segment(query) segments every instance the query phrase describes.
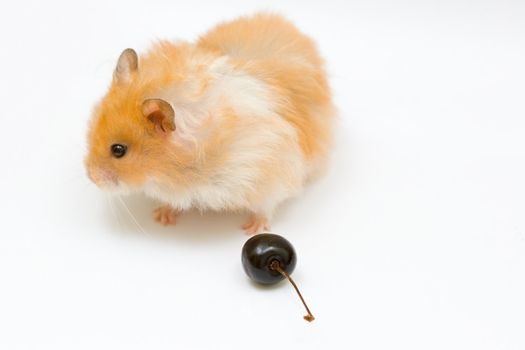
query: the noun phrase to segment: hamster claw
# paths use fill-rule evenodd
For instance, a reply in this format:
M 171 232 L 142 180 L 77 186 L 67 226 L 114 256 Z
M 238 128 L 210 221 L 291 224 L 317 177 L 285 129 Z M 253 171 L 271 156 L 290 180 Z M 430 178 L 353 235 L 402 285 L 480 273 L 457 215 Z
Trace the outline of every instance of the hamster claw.
M 154 211 L 153 216 L 155 220 L 156 221 L 162 225 L 166 226 L 171 225 L 175 225 L 176 223 L 176 219 L 179 213 L 179 212 L 168 205 L 164 205 L 164 206 L 159 207 Z

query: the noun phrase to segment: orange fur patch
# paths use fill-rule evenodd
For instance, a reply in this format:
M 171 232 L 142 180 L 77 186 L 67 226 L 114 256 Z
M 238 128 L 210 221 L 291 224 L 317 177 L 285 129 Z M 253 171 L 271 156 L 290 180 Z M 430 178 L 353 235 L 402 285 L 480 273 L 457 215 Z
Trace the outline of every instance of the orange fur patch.
M 246 17 L 217 26 L 199 40 L 198 47 L 229 55 L 239 68 L 265 82 L 273 89 L 275 96 L 279 96 L 278 113 L 291 123 L 297 130 L 301 148 L 307 158 L 322 156 L 331 143 L 333 106 L 332 108 L 330 90 L 326 79 L 322 61 L 312 40 L 301 33 L 294 25 L 277 15 L 261 14 L 251 17 Z

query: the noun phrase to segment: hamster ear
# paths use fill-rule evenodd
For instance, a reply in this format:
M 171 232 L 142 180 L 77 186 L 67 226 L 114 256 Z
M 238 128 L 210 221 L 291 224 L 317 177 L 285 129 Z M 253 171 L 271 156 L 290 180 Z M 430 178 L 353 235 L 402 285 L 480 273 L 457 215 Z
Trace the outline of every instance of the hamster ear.
M 116 80 L 120 83 L 127 83 L 131 80 L 131 76 L 138 68 L 138 57 L 136 52 L 133 49 L 129 48 L 123 51 L 119 57 L 117 65 L 115 69 L 114 76 Z
M 143 102 L 142 107 L 142 113 L 148 120 L 154 124 L 156 130 L 160 132 L 166 133 L 175 131 L 176 127 L 174 121 L 175 113 L 173 109 L 170 104 L 166 101 L 161 99 L 148 99 Z

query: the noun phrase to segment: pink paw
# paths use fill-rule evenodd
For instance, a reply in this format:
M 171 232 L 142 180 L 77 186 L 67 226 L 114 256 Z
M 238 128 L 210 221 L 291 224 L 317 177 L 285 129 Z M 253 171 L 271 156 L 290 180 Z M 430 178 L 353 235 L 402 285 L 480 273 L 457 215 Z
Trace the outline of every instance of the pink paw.
M 176 219 L 179 213 L 169 205 L 165 205 L 155 209 L 153 217 L 159 223 L 165 226 L 170 225 L 175 225 L 176 223 Z
M 270 226 L 268 220 L 264 217 L 259 216 L 255 215 L 253 215 L 249 218 L 248 222 L 243 225 L 242 228 L 248 235 L 253 235 L 258 233 L 263 230 L 269 230 Z

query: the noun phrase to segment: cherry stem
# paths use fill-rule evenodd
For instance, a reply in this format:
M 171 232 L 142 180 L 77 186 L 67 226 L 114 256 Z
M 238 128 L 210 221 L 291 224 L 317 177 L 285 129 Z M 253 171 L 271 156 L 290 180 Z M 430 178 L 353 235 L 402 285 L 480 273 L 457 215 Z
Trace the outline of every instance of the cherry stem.
M 310 311 L 308 307 L 297 286 L 289 274 L 281 268 L 279 263 L 277 260 L 273 260 L 270 265 L 271 269 L 278 272 L 289 280 L 292 285 L 296 291 L 302 302 L 308 314 L 304 316 L 304 319 L 309 322 L 311 322 L 316 319 Z

